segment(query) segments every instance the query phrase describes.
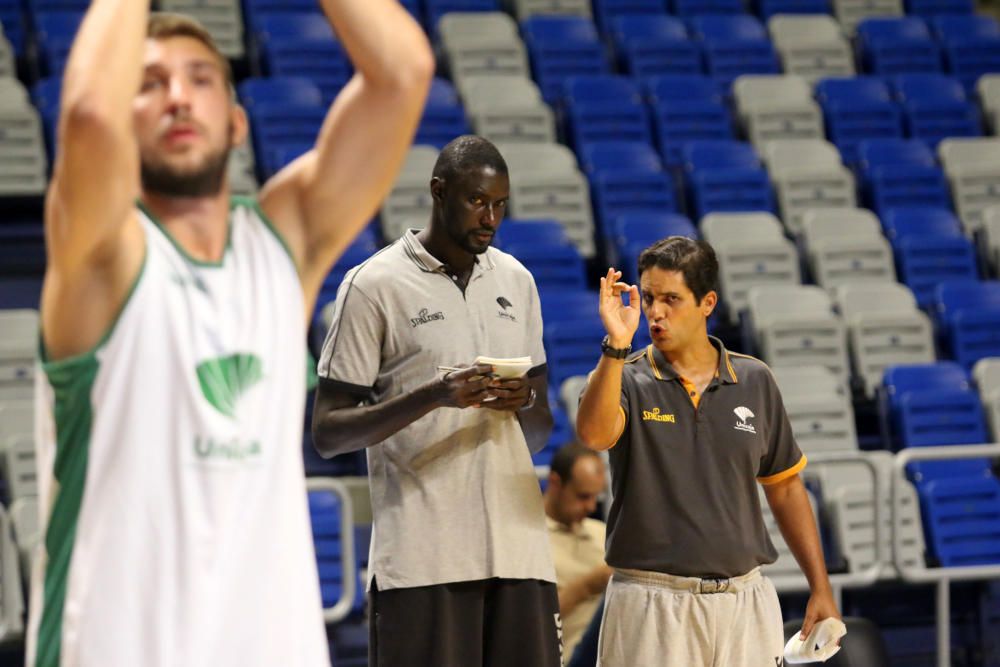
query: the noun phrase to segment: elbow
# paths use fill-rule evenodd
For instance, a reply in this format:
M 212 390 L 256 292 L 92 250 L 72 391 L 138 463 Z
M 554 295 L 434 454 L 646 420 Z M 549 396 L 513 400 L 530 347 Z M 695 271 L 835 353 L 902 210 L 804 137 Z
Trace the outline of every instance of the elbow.
M 330 437 L 330 431 L 323 422 L 323 418 L 318 415 L 314 414 L 311 426 L 311 437 L 314 448 L 321 457 L 328 460 L 339 453 L 336 446 L 337 442 L 334 438 Z
M 100 137 L 104 141 L 111 139 L 119 133 L 123 133 L 127 127 L 127 115 L 112 108 L 107 102 L 92 94 L 74 94 L 70 92 L 64 96 L 60 118 L 60 132 L 65 135 L 69 134 L 77 136 Z
M 578 419 L 576 426 L 577 433 L 577 437 L 580 443 L 587 448 L 594 451 L 603 451 L 609 449 L 612 444 L 607 442 L 608 438 L 606 434 L 586 423 L 586 421 Z

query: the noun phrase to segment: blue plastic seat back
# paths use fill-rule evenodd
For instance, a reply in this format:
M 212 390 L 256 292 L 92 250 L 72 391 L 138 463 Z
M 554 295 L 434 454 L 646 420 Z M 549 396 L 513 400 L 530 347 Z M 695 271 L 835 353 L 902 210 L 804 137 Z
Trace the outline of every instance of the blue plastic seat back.
M 945 43 L 984 39 L 1000 39 L 1000 24 L 993 17 L 986 15 L 976 15 L 971 13 L 967 15 L 943 15 L 934 17 L 931 21 L 931 25 L 939 40 Z
M 512 219 L 503 221 L 498 232 L 501 247 L 505 249 L 508 245 L 538 245 L 542 246 L 563 245 L 571 245 L 562 225 L 554 220 L 516 220 Z
M 682 21 L 669 15 L 623 15 L 615 17 L 611 22 L 611 34 L 616 43 L 623 46 L 636 39 L 645 41 L 650 40 L 675 41 L 688 39 L 687 29 Z
M 870 168 L 861 167 L 861 172 L 865 178 L 863 193 L 864 201 L 881 216 L 891 209 L 906 207 L 951 208 L 951 193 L 944 173 L 939 167 L 908 164 L 885 164 Z
M 78 11 L 53 11 L 55 12 L 38 13 L 35 18 L 37 30 L 36 35 L 39 48 L 40 64 L 43 69 L 43 73 L 52 76 L 62 76 L 72 43 L 83 19 L 83 13 Z
M 925 22 L 917 17 L 880 17 L 865 19 L 858 24 L 856 41 L 858 64 L 863 71 L 886 75 L 921 72 L 938 72 L 942 70 L 940 49 Z
M 932 479 L 917 485 L 925 536 L 932 556 L 944 567 L 957 567 L 994 564 L 1000 564 L 1000 480 L 988 474 Z
M 828 0 L 755 0 L 753 4 L 755 9 L 754 13 L 762 18 L 765 22 L 776 14 L 831 14 L 831 8 Z
M 684 166 L 687 171 L 695 172 L 705 169 L 740 168 L 759 168 L 761 164 L 759 157 L 750 143 L 732 140 L 707 140 L 705 141 L 691 141 L 684 144 L 682 151 L 684 158 Z
M 729 15 L 742 13 L 746 10 L 740 0 L 669 0 L 672 13 L 678 16 L 687 17 L 705 15 Z
M 927 167 L 936 167 L 936 161 L 934 155 L 925 142 L 915 139 L 872 139 L 863 141 L 858 144 L 859 167 L 863 170 L 870 172 L 879 167 L 894 165 L 901 165 Z
M 598 26 L 604 34 L 613 33 L 615 20 L 622 17 L 655 18 L 667 15 L 667 8 L 664 0 L 594 0 L 593 4 L 594 16 Z
M 817 82 L 815 86 L 815 95 L 818 101 L 825 107 L 837 107 L 854 104 L 864 104 L 893 102 L 892 93 L 887 83 L 883 78 L 876 76 L 858 76 L 841 78 L 826 78 Z
M 883 227 L 890 241 L 897 242 L 909 236 L 920 238 L 935 237 L 960 237 L 964 236 L 961 223 L 951 211 L 943 208 L 931 209 L 916 207 L 901 207 L 886 211 L 882 219 Z
M 627 169 L 653 171 L 662 171 L 662 164 L 656 151 L 646 142 L 605 141 L 603 142 L 592 142 L 582 146 L 578 153 L 582 168 L 588 173 L 595 173 L 606 170 Z
M 438 33 L 438 27 L 441 17 L 448 12 L 491 12 L 500 11 L 500 5 L 498 0 L 424 0 L 425 12 L 425 24 L 431 37 L 435 38 Z
M 241 101 L 247 109 L 260 103 L 267 104 L 273 104 L 277 101 L 293 106 L 321 106 L 323 102 L 322 93 L 316 84 L 308 79 L 300 77 L 271 77 L 267 78 L 248 78 L 238 85 L 238 91 Z
M 308 495 L 308 503 L 320 580 L 321 595 L 324 607 L 330 607 L 336 604 L 340 597 L 343 583 L 342 555 L 342 539 L 341 504 L 339 498 L 333 493 L 317 491 L 310 491 Z
M 906 0 L 905 6 L 907 14 L 917 15 L 927 17 L 942 15 L 951 15 L 972 14 L 975 10 L 975 5 L 974 0 Z
M 883 377 L 895 448 L 963 444 L 980 444 L 986 441 L 985 423 L 978 395 L 971 386 L 967 371 L 955 361 L 888 367 Z
M 766 30 L 759 20 L 749 15 L 738 13 L 733 15 L 724 14 L 695 16 L 688 21 L 692 35 L 707 42 L 770 42 Z
M 624 76 L 608 74 L 592 75 L 575 76 L 567 78 L 564 83 L 565 100 L 569 104 L 584 102 L 603 101 L 609 100 L 642 102 L 642 97 L 639 87 L 633 79 Z
M 965 280 L 961 281 L 947 281 L 938 285 L 936 296 L 936 316 L 943 322 L 949 322 L 960 310 L 971 309 L 987 309 L 996 310 L 1000 309 L 1000 280 L 984 281 Z

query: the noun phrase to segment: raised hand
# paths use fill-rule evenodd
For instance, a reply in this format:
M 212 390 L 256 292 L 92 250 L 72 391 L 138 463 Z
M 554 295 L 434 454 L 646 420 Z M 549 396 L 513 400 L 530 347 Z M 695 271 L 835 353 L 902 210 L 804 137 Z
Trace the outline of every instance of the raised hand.
M 493 366 L 480 364 L 467 367 L 446 373 L 442 378 L 434 381 L 438 405 L 442 407 L 455 407 L 459 408 L 474 407 L 480 407 L 486 399 L 490 398 L 494 395 L 490 387 L 494 381 L 492 376 Z
M 639 291 L 637 286 L 619 282 L 622 273 L 610 267 L 608 272 L 600 281 L 599 313 L 605 328 L 609 336 L 609 342 L 612 347 L 623 348 L 630 345 L 639 324 L 641 313 Z M 623 293 L 629 293 L 629 305 L 625 305 L 622 297 Z

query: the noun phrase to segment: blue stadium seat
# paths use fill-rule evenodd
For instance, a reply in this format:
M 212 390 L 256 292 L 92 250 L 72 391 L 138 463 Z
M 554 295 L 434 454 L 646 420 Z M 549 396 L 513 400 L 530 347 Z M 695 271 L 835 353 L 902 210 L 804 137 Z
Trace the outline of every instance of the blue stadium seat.
M 549 370 L 549 383 L 554 386 L 560 386 L 564 380 L 575 375 L 585 375 L 594 369 L 596 362 L 593 349 L 600 349 L 600 343 L 605 334 L 604 326 L 597 312 L 596 294 L 593 295 L 592 315 L 579 315 L 573 318 L 554 318 L 550 317 L 545 319 L 544 339 Z
M 744 74 L 777 74 L 781 71 L 776 53 L 763 25 L 754 17 L 741 14 L 696 16 L 689 21 L 692 35 L 703 42 L 706 61 L 706 71 L 722 83 L 728 85 L 738 76 Z
M 858 144 L 858 170 L 862 196 L 865 204 L 880 215 L 894 207 L 920 206 L 949 209 L 951 205 L 950 193 L 945 175 L 936 163 L 932 152 L 923 141 L 915 139 L 877 139 L 863 141 Z
M 414 139 L 413 143 L 432 145 L 440 149 L 454 138 L 472 132 L 462 104 L 452 84 L 445 79 L 434 77 L 423 114 Z
M 883 376 L 884 404 L 892 431 L 892 443 L 895 450 L 907 447 L 935 446 L 985 443 L 987 439 L 984 417 L 978 395 L 971 386 L 967 371 L 955 362 L 948 361 L 937 363 L 887 367 Z M 923 468 L 941 465 L 947 470 L 973 472 L 981 469 L 982 463 L 975 459 L 970 460 L 919 465 Z
M 321 106 L 323 102 L 322 93 L 317 85 L 309 79 L 301 77 L 271 77 L 267 78 L 251 78 L 245 79 L 238 85 L 238 93 L 241 101 L 245 108 L 255 107 L 259 104 L 274 104 L 276 100 L 280 100 L 282 104 L 293 106 Z
M 542 450 L 532 455 L 533 463 L 537 466 L 549 466 L 556 451 L 564 445 L 575 440 L 575 428 L 569 421 L 567 414 L 560 406 L 558 400 L 555 396 L 551 396 L 549 402 L 553 420 L 553 430 L 548 441 Z M 554 386 L 550 384 L 553 389 L 559 385 Z
M 601 32 L 606 35 L 612 32 L 613 21 L 619 17 L 630 17 L 649 18 L 666 15 L 667 9 L 665 0 L 592 0 L 595 21 Z
M 569 76 L 564 83 L 564 92 L 566 135 L 578 153 L 588 142 L 615 141 L 633 141 L 653 143 L 646 107 L 637 86 L 630 78 L 614 75 Z
M 901 281 L 912 289 L 919 305 L 926 308 L 933 303 L 936 284 L 949 280 L 978 279 L 974 245 L 964 236 L 959 220 L 947 209 L 901 207 L 887 210 L 882 218 L 883 228 L 893 248 L 898 274 Z
M 828 0 L 753 0 L 754 12 L 765 22 L 776 14 L 831 14 L 831 8 Z
M 565 228 L 556 220 L 538 220 L 508 219 L 503 222 L 494 242 L 495 247 L 506 250 L 507 245 L 528 245 L 532 244 L 545 245 L 561 245 L 569 242 L 565 232 Z
M 313 0 L 242 0 L 246 26 L 252 33 L 258 29 L 257 21 L 258 15 L 279 13 L 300 14 L 306 13 L 311 14 L 317 12 L 317 3 Z
M 607 170 L 627 170 L 662 171 L 662 166 L 659 156 L 649 145 L 643 142 L 627 141 L 606 141 L 592 143 L 584 145 L 578 153 L 578 159 L 584 171 L 590 174 L 598 173 Z
M 912 74 L 895 77 L 892 81 L 894 92 L 904 111 L 904 122 L 908 136 L 924 139 L 933 147 L 943 138 L 965 136 L 980 136 L 982 132 L 980 114 L 975 104 L 968 98 L 962 85 L 956 79 L 940 74 Z
M 427 33 L 434 39 L 438 33 L 438 22 L 445 13 L 452 12 L 483 12 L 500 11 L 500 6 L 498 0 L 424 0 Z
M 271 76 L 291 76 L 308 78 L 318 85 L 323 94 L 325 101 L 330 102 L 352 75 L 353 68 L 341 44 L 335 38 L 329 23 L 321 13 L 277 13 L 259 14 L 256 19 L 256 46 L 260 60 L 259 67 L 260 71 Z
M 638 281 L 637 270 L 637 263 L 640 253 L 656 241 L 672 236 L 686 236 L 690 238 L 698 238 L 698 233 L 693 223 L 685 216 L 678 214 L 662 213 L 633 213 L 620 215 L 612 221 L 607 245 L 609 250 L 609 263 L 619 268 L 623 274 L 623 280 L 633 285 Z
M 262 181 L 272 175 L 285 165 L 290 157 L 294 157 L 313 146 L 327 112 L 326 106 L 316 105 L 286 105 L 279 103 L 257 102 L 254 106 L 247 109 L 251 125 L 255 152 Z
M 815 94 L 822 108 L 828 139 L 838 147 L 845 163 L 851 164 L 857 161 L 857 143 L 867 139 L 903 137 L 902 115 L 900 109 L 892 97 L 891 91 L 884 81 L 876 77 L 856 77 L 824 79 L 816 83 Z
M 673 180 L 663 169 L 657 154 L 649 145 L 639 142 L 602 142 L 585 145 L 580 154 L 580 161 L 590 180 L 591 191 L 600 235 L 606 237 L 612 220 L 623 214 L 646 212 L 658 213 L 675 211 L 677 207 Z
M 539 235 L 531 240 L 517 239 L 517 233 L 509 228 L 505 230 L 503 245 L 504 251 L 512 255 L 530 271 L 539 290 L 573 290 L 586 288 L 586 266 L 579 250 L 563 235 L 560 241 L 552 242 L 543 235 Z M 543 223 L 539 222 L 531 222 L 522 224 L 528 226 L 555 225 L 562 228 L 558 222 Z
M 987 472 L 977 475 L 952 478 L 931 479 L 918 487 L 924 533 L 933 561 L 945 567 L 958 567 L 991 564 L 1000 564 L 1000 480 Z
M 564 80 L 572 76 L 602 74 L 611 72 L 603 46 L 592 20 L 584 17 L 551 15 L 535 15 L 522 22 L 522 34 L 529 53 L 534 79 L 539 86 L 547 103 L 554 104 L 562 97 Z
M 975 9 L 975 5 L 974 0 L 906 0 L 906 14 L 928 17 L 943 15 L 970 15 L 974 13 Z
M 370 225 L 363 233 L 359 235 L 340 257 L 324 279 L 317 301 L 317 312 L 326 304 L 336 299 L 337 291 L 347 272 L 365 261 L 377 251 L 377 243 L 373 229 Z
M 882 75 L 891 75 L 926 72 L 940 72 L 942 68 L 939 46 L 932 36 L 925 22 L 918 17 L 895 17 L 891 18 L 867 18 L 858 25 L 856 39 L 857 61 L 861 71 Z
M 738 0 L 669 0 L 670 8 L 672 13 L 682 17 L 689 17 L 714 14 L 739 14 L 745 11 L 742 2 Z
M 31 90 L 32 101 L 40 113 L 45 132 L 49 165 L 53 164 L 55 152 L 56 135 L 61 95 L 62 78 L 53 76 L 38 81 Z
M 316 491 L 312 491 L 307 494 L 319 575 L 322 603 L 324 607 L 331 607 L 339 601 L 342 592 L 344 575 L 343 564 L 341 506 L 339 498 L 333 493 Z M 364 586 L 355 585 L 354 610 L 363 609 L 365 596 Z M 356 571 L 349 576 L 358 576 Z
M 700 45 L 689 38 L 683 22 L 671 16 L 630 15 L 613 18 L 611 32 L 621 70 L 637 78 L 668 74 L 683 74 L 700 73 L 703 69 Z
M 967 91 L 973 91 L 980 75 L 1000 71 L 1000 25 L 992 16 L 982 15 L 970 15 L 942 15 L 931 19 L 932 28 L 942 46 L 946 70 L 962 82 Z
M 1000 356 L 1000 281 L 961 280 L 941 282 L 935 290 L 934 312 L 943 336 L 944 343 L 952 358 L 967 369 L 971 369 L 974 364 L 982 358 Z
M 709 77 L 696 74 L 654 76 L 646 81 L 657 142 L 665 164 L 670 167 L 680 167 L 683 162 L 682 147 L 684 143 L 697 140 L 726 140 L 734 138 L 733 123 L 716 82 Z
M 44 76 L 62 76 L 72 43 L 83 17 L 83 12 L 67 11 L 39 13 L 35 16 L 36 25 L 36 37 L 38 49 L 39 66 Z
M 762 166 L 758 155 L 750 144 L 737 141 L 716 140 L 712 141 L 694 141 L 683 144 L 684 167 L 687 174 L 688 203 L 692 217 L 698 219 L 711 212 L 760 211 L 774 212 L 774 203 L 769 176 Z
M 3 32 L 13 47 L 16 56 L 20 57 L 25 54 L 26 38 L 26 25 L 21 3 L 17 0 L 0 0 L 0 24 L 3 28 Z

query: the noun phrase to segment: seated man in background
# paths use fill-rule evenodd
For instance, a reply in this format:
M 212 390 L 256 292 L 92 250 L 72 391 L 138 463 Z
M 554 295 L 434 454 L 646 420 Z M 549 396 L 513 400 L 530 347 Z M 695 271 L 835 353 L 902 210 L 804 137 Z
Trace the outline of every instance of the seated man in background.
M 573 442 L 562 447 L 553 457 L 544 498 L 549 536 L 556 572 L 560 612 L 563 620 L 563 637 L 564 655 L 567 661 L 572 657 L 592 618 L 600 609 L 602 596 L 611 573 L 604 559 L 605 547 L 605 522 L 588 517 L 596 510 L 597 497 L 607 488 L 604 462 L 597 453 Z

